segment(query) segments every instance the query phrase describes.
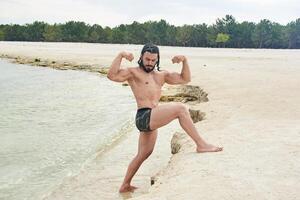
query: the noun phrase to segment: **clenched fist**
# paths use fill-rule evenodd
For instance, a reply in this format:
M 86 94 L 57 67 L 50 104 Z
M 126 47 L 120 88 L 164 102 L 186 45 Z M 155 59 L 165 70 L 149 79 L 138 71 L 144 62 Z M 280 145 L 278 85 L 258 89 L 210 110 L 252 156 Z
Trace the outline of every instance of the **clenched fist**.
M 128 52 L 123 52 L 121 53 L 122 57 L 123 58 L 124 58 L 129 61 L 131 62 L 134 58 L 133 54 Z
M 175 64 L 173 63 L 178 63 L 182 62 L 186 60 L 186 57 L 182 55 L 176 55 L 178 56 L 174 56 L 172 59 L 172 63 Z

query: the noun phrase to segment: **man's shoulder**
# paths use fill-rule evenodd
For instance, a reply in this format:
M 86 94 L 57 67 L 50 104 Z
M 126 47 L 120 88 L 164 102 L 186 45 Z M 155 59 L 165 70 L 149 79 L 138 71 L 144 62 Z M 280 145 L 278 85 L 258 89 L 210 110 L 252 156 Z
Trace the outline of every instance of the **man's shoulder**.
M 155 73 L 156 76 L 161 78 L 165 79 L 165 78 L 169 72 L 166 70 L 158 70 L 160 71 L 156 70 Z
M 159 70 L 161 71 L 156 71 L 158 74 L 166 76 L 164 75 L 166 75 L 170 72 L 166 70 Z
M 141 67 L 136 66 L 138 67 L 128 67 L 127 70 L 135 77 L 139 76 L 140 73 L 141 75 L 141 70 L 139 68 Z
M 139 67 L 128 67 L 126 68 L 130 71 L 137 71 Z
M 127 71 L 131 73 L 132 73 L 136 72 L 138 67 L 127 67 L 123 69 Z

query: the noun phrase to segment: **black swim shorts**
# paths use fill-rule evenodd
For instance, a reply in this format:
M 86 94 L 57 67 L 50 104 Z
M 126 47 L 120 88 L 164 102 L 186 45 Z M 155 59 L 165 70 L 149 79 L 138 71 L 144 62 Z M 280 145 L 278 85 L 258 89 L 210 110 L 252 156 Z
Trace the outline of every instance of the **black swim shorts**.
M 135 118 L 136 123 L 136 127 L 142 132 L 147 132 L 151 131 L 150 126 L 149 128 L 150 124 L 151 109 L 152 110 L 151 108 L 141 108 L 137 110 L 136 119 Z

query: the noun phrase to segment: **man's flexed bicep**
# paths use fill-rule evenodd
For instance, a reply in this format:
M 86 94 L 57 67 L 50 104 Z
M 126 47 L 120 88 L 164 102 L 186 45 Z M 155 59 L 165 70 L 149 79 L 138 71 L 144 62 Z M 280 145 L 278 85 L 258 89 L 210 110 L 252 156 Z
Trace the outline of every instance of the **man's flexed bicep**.
M 172 60 L 173 63 L 182 63 L 182 68 L 181 73 L 174 72 L 170 72 L 166 71 L 165 74 L 165 82 L 169 84 L 185 84 L 191 81 L 191 75 L 188 63 L 186 57 L 182 55 L 178 55 L 173 57 Z
M 107 76 L 110 80 L 118 82 L 123 82 L 131 78 L 132 74 L 130 68 L 120 69 L 121 62 L 123 58 L 128 59 L 126 60 L 132 61 L 134 57 L 133 58 L 133 54 L 126 52 L 122 52 L 117 55 L 117 56 L 113 61 L 108 72 Z
M 130 69 L 128 68 L 124 68 L 126 69 L 119 69 L 117 73 L 112 75 L 110 74 L 107 75 L 108 78 L 113 81 L 118 82 L 122 82 L 126 81 L 133 76 L 132 75 L 132 74 Z
M 165 82 L 172 85 L 179 84 L 184 84 L 188 82 L 184 80 L 180 73 L 174 72 L 170 72 L 166 71 L 164 72 L 165 74 Z

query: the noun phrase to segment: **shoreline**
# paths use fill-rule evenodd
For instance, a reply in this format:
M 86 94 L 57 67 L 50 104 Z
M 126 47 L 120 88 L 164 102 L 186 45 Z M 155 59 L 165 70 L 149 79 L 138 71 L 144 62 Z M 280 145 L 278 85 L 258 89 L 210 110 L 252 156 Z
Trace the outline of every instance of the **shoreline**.
M 0 58 L 5 59 L 11 62 L 12 63 L 21 64 L 32 65 L 30 66 L 46 67 L 51 68 L 59 70 L 71 70 L 84 71 L 98 73 L 105 75 L 107 74 L 108 70 L 108 68 L 104 67 L 97 67 L 97 65 L 89 64 L 82 64 L 74 62 L 70 62 L 58 60 L 43 59 L 36 57 L 17 56 L 5 54 L 0 54 Z

